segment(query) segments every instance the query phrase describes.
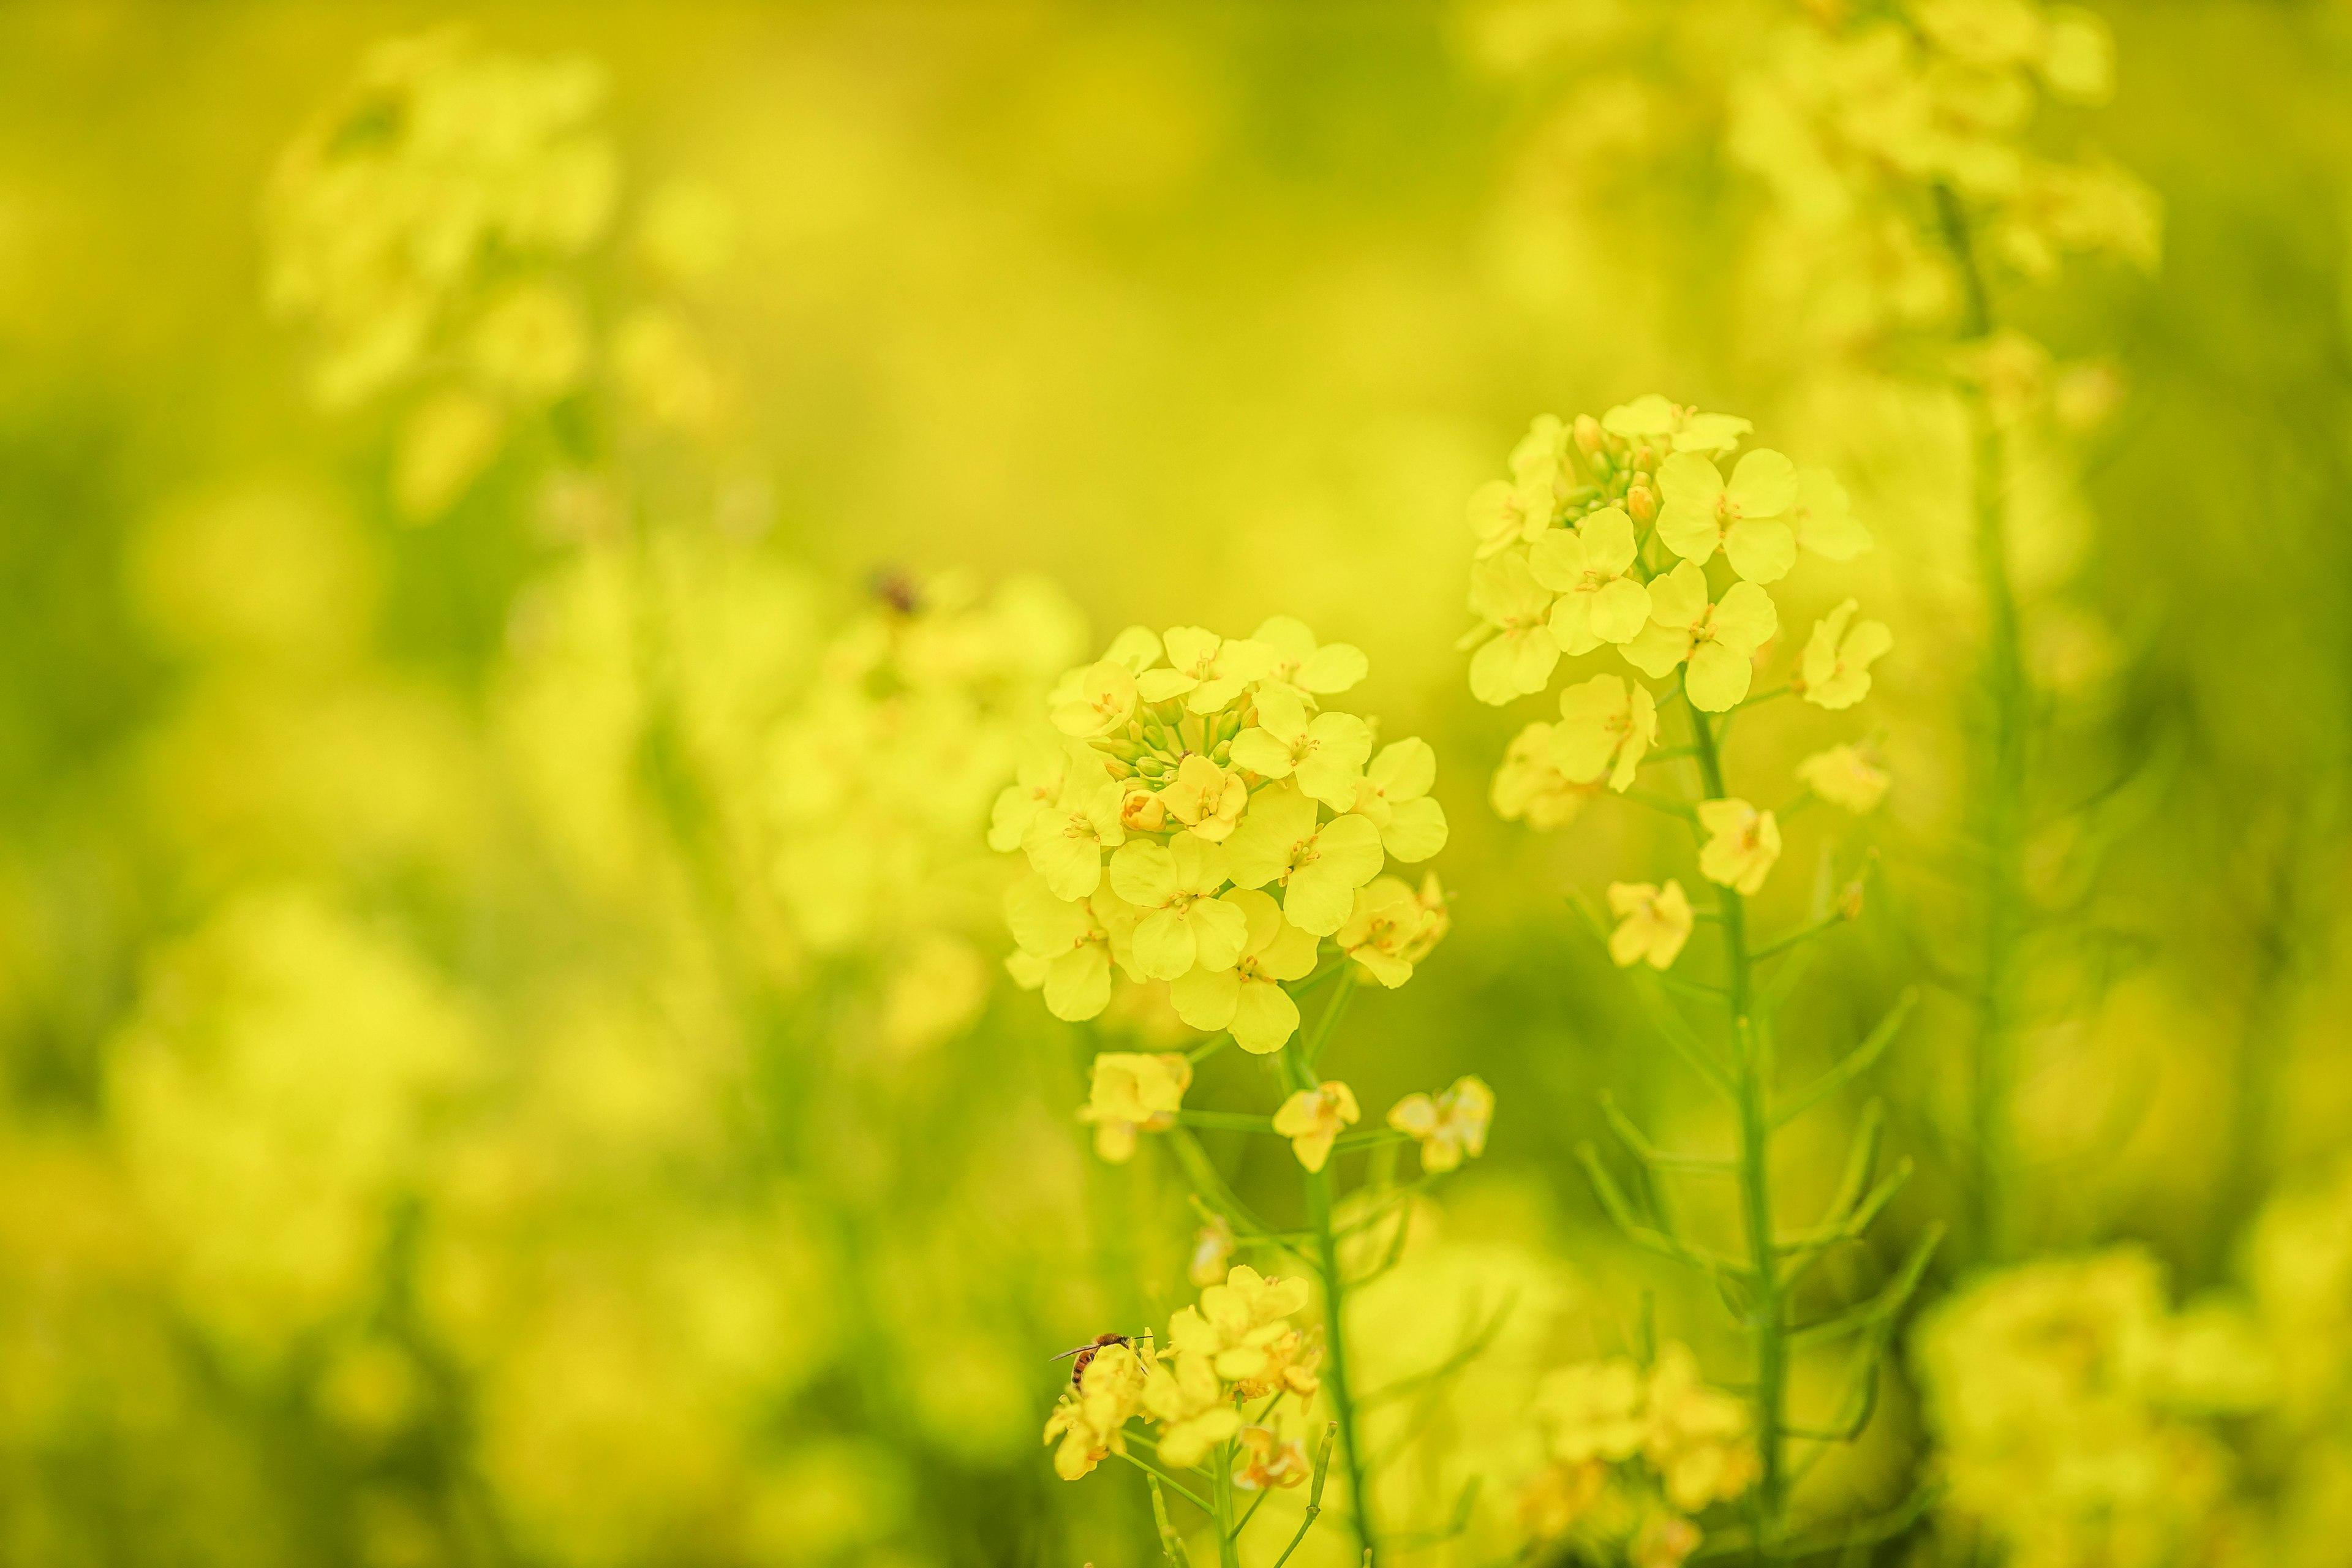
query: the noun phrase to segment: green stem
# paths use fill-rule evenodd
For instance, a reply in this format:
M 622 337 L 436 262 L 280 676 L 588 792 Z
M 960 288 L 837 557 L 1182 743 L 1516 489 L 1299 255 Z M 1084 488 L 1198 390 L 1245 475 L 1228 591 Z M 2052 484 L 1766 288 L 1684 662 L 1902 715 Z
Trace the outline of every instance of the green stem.
M 1229 1439 L 1218 1448 L 1215 1457 L 1216 1471 L 1213 1489 L 1214 1515 L 1220 1568 L 1239 1568 L 1238 1532 L 1234 1525 L 1232 1476 L 1234 1444 Z
M 2016 1165 L 2010 1113 L 2015 1010 L 2023 921 L 2023 853 L 2030 692 L 2023 657 L 2021 621 L 2006 540 L 2005 456 L 2000 431 L 1981 388 L 1966 388 L 1973 447 L 1973 557 L 1987 615 L 1981 680 L 1990 735 L 1979 797 L 1982 842 L 1981 971 L 1975 998 L 1978 1025 L 1969 1089 L 1969 1205 L 1979 1258 L 1997 1262 L 2011 1251 L 2013 1217 L 2006 1182 Z M 1990 295 L 1964 209 L 1949 187 L 1937 186 L 1936 197 L 1943 237 L 1963 278 L 1965 340 L 1989 339 L 1994 328 Z
M 1306 1173 L 1304 1185 L 1308 1225 L 1323 1281 L 1328 1367 L 1322 1384 L 1331 1401 L 1345 1465 L 1358 1545 L 1366 1563 L 1371 1563 L 1376 1549 L 1370 1489 L 1348 1363 L 1344 1317 L 1346 1285 L 1333 1219 L 1333 1181 L 1328 1162 L 1322 1169 Z M 1353 985 L 1351 977 L 1330 1003 L 1312 1047 L 1301 1047 L 1296 1041 L 1283 1052 L 1284 1067 L 1295 1089 L 1313 1089 L 1317 1081 L 1311 1064 L 1313 1052 L 1320 1050 Z
M 1754 1280 L 1749 1326 L 1755 1340 L 1754 1422 L 1762 1473 L 1753 1503 L 1755 1539 L 1767 1548 L 1778 1536 L 1786 1491 L 1787 1304 L 1779 1283 L 1769 1179 L 1769 1034 L 1752 1016 L 1753 966 L 1746 931 L 1744 898 L 1724 887 L 1718 890 L 1728 974 L 1726 1001 L 1734 1038 L 1734 1086 L 1739 1128 L 1738 1171 L 1740 1202 Z M 1693 706 L 1689 710 L 1697 760 L 1706 797 L 1727 797 L 1718 748 L 1706 714 Z

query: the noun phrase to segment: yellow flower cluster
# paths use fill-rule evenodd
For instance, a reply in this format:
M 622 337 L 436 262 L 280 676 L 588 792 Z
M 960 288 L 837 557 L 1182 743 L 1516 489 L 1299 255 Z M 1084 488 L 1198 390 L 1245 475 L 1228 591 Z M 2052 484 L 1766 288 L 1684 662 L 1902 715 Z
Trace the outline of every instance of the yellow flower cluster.
M 1067 672 L 1049 700 L 1055 736 L 1038 741 L 993 808 L 990 844 L 1024 854 L 1031 871 L 1006 897 L 1006 915 L 1019 950 L 1010 968 L 1063 1019 L 1091 1019 L 1109 1003 L 1113 966 L 1131 980 L 1166 982 L 1175 1011 L 1192 1028 L 1226 1032 L 1251 1052 L 1275 1052 L 1297 1031 L 1300 1015 L 1282 984 L 1309 975 L 1324 940 L 1387 987 L 1402 984 L 1447 929 L 1443 897 L 1433 876 L 1418 892 L 1383 866 L 1425 860 L 1444 846 L 1448 825 L 1433 797 L 1436 756 L 1425 742 L 1409 738 L 1377 749 L 1370 722 L 1322 705 L 1362 679 L 1367 661 L 1349 645 L 1319 643 L 1298 620 L 1274 616 L 1244 639 L 1188 626 L 1123 631 L 1100 660 Z
M 1780 615 L 1767 587 L 1787 577 L 1803 552 L 1845 562 L 1873 544 L 1834 475 L 1759 447 L 1737 453 L 1752 428 L 1746 419 L 1693 410 L 1654 394 L 1571 424 L 1541 416 L 1510 456 L 1511 479 L 1491 481 L 1473 495 L 1468 514 L 1477 541 L 1470 601 L 1481 622 L 1465 638 L 1473 693 L 1497 706 L 1548 687 L 1560 658 L 1613 647 L 1637 673 L 1656 679 L 1678 676 L 1682 693 L 1702 712 L 1724 713 L 1749 698 L 1759 656 L 1780 633 Z M 1627 791 L 1659 740 L 1658 696 L 1641 681 L 1606 671 L 1564 688 L 1558 721 L 1528 724 L 1512 742 L 1491 789 L 1497 814 L 1543 829 L 1567 823 L 1601 790 Z M 1850 599 L 1815 625 L 1789 687 L 1823 710 L 1841 710 L 1862 700 L 1893 637 L 1882 622 L 1857 620 Z M 1752 893 L 1780 853 L 1778 824 L 1742 802 L 1711 802 L 1701 808 L 1712 839 L 1701 866 L 1708 879 Z M 1876 805 L 1885 775 L 1850 746 L 1808 760 L 1806 783 L 1824 798 L 1858 811 Z M 1676 942 L 1645 942 L 1637 952 L 1671 955 Z
M 1290 1320 L 1310 1304 L 1310 1288 L 1303 1278 L 1266 1278 L 1244 1264 L 1204 1289 L 1199 1305 L 1181 1308 L 1171 1322 L 1169 1345 L 1159 1349 L 1147 1335 L 1131 1344 L 1108 1344 L 1093 1354 L 1046 1421 L 1045 1441 L 1060 1440 L 1054 1464 L 1064 1479 L 1081 1479 L 1109 1455 L 1125 1452 L 1124 1426 L 1139 1415 L 1154 1425 L 1157 1457 L 1163 1466 L 1181 1470 L 1197 1466 L 1230 1439 L 1242 1448 L 1235 1483 L 1252 1489 L 1295 1487 L 1306 1473 L 1304 1452 L 1266 1427 L 1245 1425 L 1241 1405 L 1283 1393 L 1309 1396 L 1317 1393 L 1318 1350 Z
M 348 408 L 407 383 L 432 384 L 404 417 L 391 471 L 394 499 L 411 519 L 428 521 L 459 499 L 496 457 L 518 416 L 545 409 L 583 389 L 600 357 L 580 264 L 611 235 L 621 190 L 619 158 L 599 119 L 606 92 L 603 71 L 585 58 L 533 59 L 483 50 L 457 28 L 384 43 L 368 56 L 353 83 L 282 153 L 268 195 L 271 306 L 317 336 L 314 394 L 327 407 Z M 716 374 L 674 309 L 646 306 L 618 323 L 602 358 L 627 407 L 656 426 L 707 426 L 718 404 Z M 643 249 L 675 281 L 710 260 L 712 247 L 680 242 L 713 226 L 681 222 L 678 192 L 647 205 Z
M 1622 1554 L 1642 1568 L 1675 1568 L 1697 1548 L 1703 1535 L 1691 1517 L 1715 1503 L 1734 1500 L 1753 1486 L 1759 1469 L 1743 1401 L 1705 1384 L 1688 1348 L 1670 1342 L 1646 1372 L 1630 1359 L 1616 1358 L 1557 1368 L 1538 1387 L 1533 1411 L 1549 1463 L 1520 1492 L 1520 1522 L 1538 1541 L 1571 1540 L 1587 1551 Z
M 2095 155 L 2070 163 L 2040 156 L 2026 141 L 2039 100 L 2089 105 L 2105 101 L 2113 91 L 2113 45 L 2103 22 L 2089 10 L 2028 0 L 1910 0 L 1895 17 L 1876 8 L 1807 6 L 1812 20 L 1790 22 L 1734 90 L 1730 148 L 1735 156 L 1771 182 L 1787 209 L 1815 226 L 1874 228 L 1908 205 L 1897 186 L 1942 186 L 1984 215 L 1996 252 L 2029 277 L 2048 277 L 2068 253 L 2102 255 L 2152 268 L 2158 257 L 2161 222 L 2155 195 L 2130 174 Z
M 1922 1324 L 1916 1348 L 1933 1426 L 1940 1439 L 1947 1512 L 1986 1531 L 2021 1561 L 2057 1567 L 2159 1563 L 2202 1559 L 2229 1489 L 2228 1453 L 2210 1426 L 2213 1417 L 2245 1414 L 2269 1403 L 2274 1374 L 2251 1320 L 2225 1305 L 2168 1311 L 2158 1266 L 2142 1251 L 2120 1248 L 2085 1258 L 2041 1260 L 1996 1275 L 1937 1306 Z

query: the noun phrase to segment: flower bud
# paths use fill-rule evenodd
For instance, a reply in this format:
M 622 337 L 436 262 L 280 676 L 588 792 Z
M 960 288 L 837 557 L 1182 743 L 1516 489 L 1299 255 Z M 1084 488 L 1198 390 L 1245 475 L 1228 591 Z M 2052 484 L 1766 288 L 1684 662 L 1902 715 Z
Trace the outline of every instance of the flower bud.
M 1603 441 L 1603 432 L 1597 419 L 1588 414 L 1579 414 L 1574 424 L 1573 438 L 1578 447 L 1590 458 L 1601 452 Z
M 1654 520 L 1657 510 L 1657 500 L 1655 494 L 1648 486 L 1637 482 L 1629 489 L 1625 503 L 1627 512 L 1637 523 L 1646 525 Z
M 1863 911 L 1864 893 L 1864 882 L 1858 878 L 1847 885 L 1842 892 L 1837 908 L 1839 918 L 1847 921 L 1857 920 Z

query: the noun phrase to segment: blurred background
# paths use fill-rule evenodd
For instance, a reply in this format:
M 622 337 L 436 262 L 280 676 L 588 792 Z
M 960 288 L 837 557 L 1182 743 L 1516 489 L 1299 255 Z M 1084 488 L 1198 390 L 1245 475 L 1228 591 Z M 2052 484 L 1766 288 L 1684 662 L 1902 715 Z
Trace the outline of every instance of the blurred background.
M 1667 1142 L 1719 1152 L 1730 1131 L 1653 1039 L 1564 897 L 1652 864 L 1653 824 L 1612 804 L 1550 835 L 1496 820 L 1486 782 L 1525 712 L 1481 707 L 1465 685 L 1465 500 L 1538 413 L 1596 412 L 1650 391 L 1754 417 L 1762 441 L 1843 474 L 1879 548 L 1832 576 L 1895 629 L 1869 715 L 1897 782 L 1863 833 L 1886 863 L 1868 916 L 1828 942 L 1786 1026 L 1792 1071 L 1827 1062 L 1914 982 L 1928 1001 L 1871 1082 L 1784 1147 L 1792 1205 L 1825 1196 L 1866 1092 L 1921 1172 L 1847 1274 L 1863 1289 L 1957 1194 L 1959 1004 L 1937 986 L 1957 903 L 1977 640 L 1962 437 L 1949 388 L 1867 331 L 1724 141 L 1727 85 L 1801 6 L 1722 2 L 1288 6 L 19 4 L 0 12 L 0 1561 L 27 1564 L 1130 1563 L 1158 1555 L 1134 1476 L 1057 1481 L 1037 1441 L 1065 1347 L 1184 1302 L 1193 1220 L 1171 1168 L 1095 1162 L 1073 1116 L 1093 1051 L 1184 1042 L 1162 997 L 1065 1026 L 1005 982 L 987 807 L 1051 679 L 1131 622 L 1247 630 L 1284 613 L 1370 656 L 1354 706 L 1437 747 L 1454 930 L 1409 988 L 1360 1004 L 1337 1052 L 1367 1107 L 1476 1072 L 1500 1101 L 1487 1155 L 1418 1217 L 1407 1261 L 1355 1308 L 1374 1373 L 1429 1365 L 1507 1298 L 1510 1319 L 1478 1365 L 1414 1417 L 1389 1511 L 1441 1521 L 1462 1474 L 1489 1474 L 1473 1528 L 1426 1558 L 1484 1564 L 1517 1551 L 1512 1488 L 1535 1462 L 1514 1402 L 1542 1367 L 1624 1348 L 1643 1297 L 1731 1384 L 1739 1343 L 1704 1288 L 1637 1260 L 1605 1225 L 1573 1157 L 1608 1087 Z M 2147 1514 L 2132 1529 L 2011 1527 L 2019 1562 L 2352 1563 L 2352 1077 L 2340 921 L 2352 559 L 2352 10 L 2312 2 L 2112 5 L 2116 100 L 2036 122 L 2053 146 L 2095 145 L 2161 199 L 2164 255 L 2004 286 L 2004 317 L 2038 339 L 2013 498 L 2039 709 L 2033 1005 L 2018 1085 L 2015 1247 L 1960 1237 L 1926 1292 L 1941 1300 L 2024 1258 L 2141 1259 L 2151 1313 L 2222 1312 L 2270 1391 L 2145 1418 Z M 1808 1475 L 1800 1505 L 1826 1519 L 1895 1505 L 1947 1462 L 1906 1351 L 1864 1438 Z M 368 175 L 392 103 L 447 132 L 439 164 Z M 1987 1561 L 1932 1518 L 1874 1549 L 1885 1562 Z M 1271 1191 L 1287 1154 L 1206 1133 L 1239 1188 Z M 1220 1058 L 1192 1099 L 1257 1108 L 1244 1065 Z M 1827 830 L 1809 818 L 1790 837 L 1792 919 Z M 1748 735 L 1761 770 L 1845 731 Z M 1833 1401 L 1836 1363 L 1800 1370 L 1799 1400 Z M 378 241 L 397 228 L 426 260 L 388 274 Z M 1325 1531 L 1295 1561 L 1346 1560 Z

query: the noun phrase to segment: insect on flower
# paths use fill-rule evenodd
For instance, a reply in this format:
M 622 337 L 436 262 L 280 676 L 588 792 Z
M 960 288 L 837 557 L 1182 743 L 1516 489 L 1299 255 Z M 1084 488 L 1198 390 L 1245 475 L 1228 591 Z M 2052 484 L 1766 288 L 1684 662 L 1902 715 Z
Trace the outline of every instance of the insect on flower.
M 1074 1386 L 1080 1384 L 1085 1370 L 1104 1348 L 1115 1344 L 1132 1348 L 1135 1338 L 1148 1337 L 1148 1331 L 1146 1336 L 1131 1336 L 1108 1332 L 1100 1334 L 1087 1343 L 1058 1354 L 1051 1359 L 1056 1361 L 1074 1356 L 1070 1381 Z

